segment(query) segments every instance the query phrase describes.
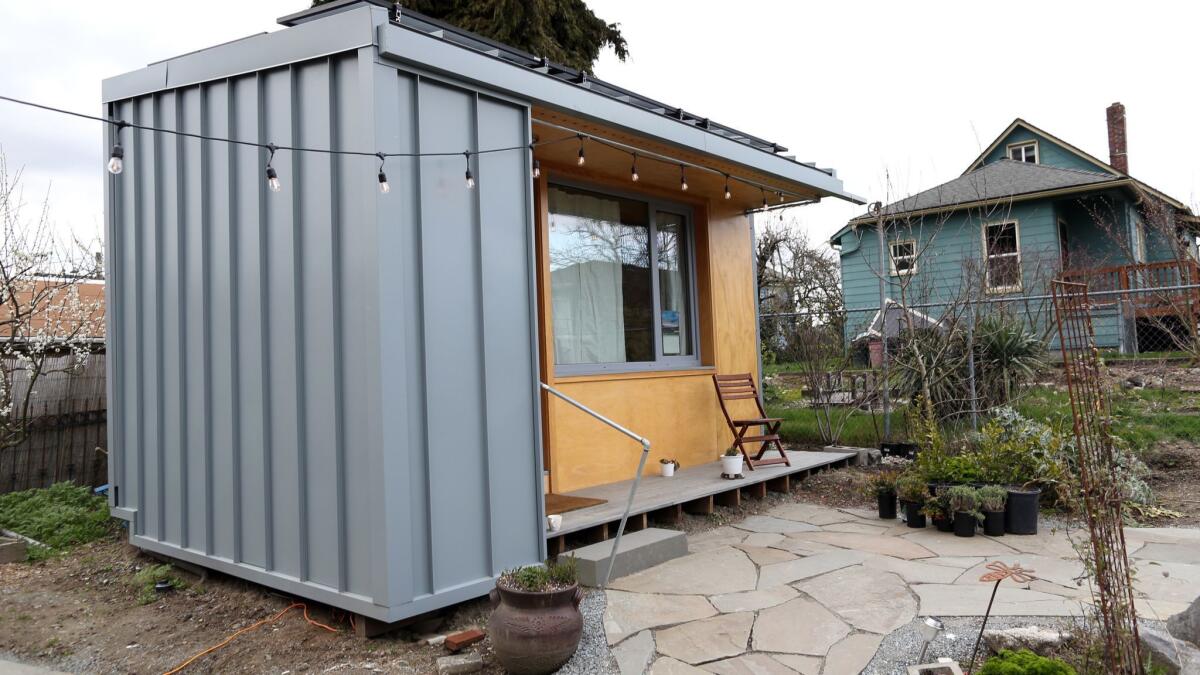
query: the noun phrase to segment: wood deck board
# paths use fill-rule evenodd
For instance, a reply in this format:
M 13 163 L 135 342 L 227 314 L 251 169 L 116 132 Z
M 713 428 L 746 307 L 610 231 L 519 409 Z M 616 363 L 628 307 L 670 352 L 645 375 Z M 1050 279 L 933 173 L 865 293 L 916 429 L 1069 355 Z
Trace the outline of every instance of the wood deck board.
M 755 471 L 743 470 L 743 480 L 730 481 L 720 478 L 720 462 L 716 461 L 706 464 L 678 469 L 673 477 L 667 478 L 656 475 L 644 475 L 639 487 L 630 516 L 648 512 L 718 494 L 726 491 L 761 483 L 787 475 L 798 474 L 853 458 L 855 453 L 788 451 L 791 467 L 782 464 L 758 467 Z M 596 486 L 569 493 L 565 495 L 607 500 L 603 504 L 564 513 L 561 529 L 556 532 L 546 532 L 547 537 L 559 536 L 586 529 L 604 523 L 619 521 L 624 510 L 632 480 L 633 479 Z

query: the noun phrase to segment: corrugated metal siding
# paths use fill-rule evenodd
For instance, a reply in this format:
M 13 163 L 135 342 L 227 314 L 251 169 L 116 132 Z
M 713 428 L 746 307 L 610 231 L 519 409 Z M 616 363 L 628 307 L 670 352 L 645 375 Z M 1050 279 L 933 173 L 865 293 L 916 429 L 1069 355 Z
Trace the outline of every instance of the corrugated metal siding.
M 136 511 L 133 542 L 379 618 L 393 620 L 479 594 L 502 568 L 536 561 L 542 552 L 531 272 L 531 219 L 527 152 L 496 153 L 472 160 L 479 189 L 464 190 L 462 156 L 387 161 L 392 194 L 378 195 L 375 158 L 280 151 L 273 162 L 285 189 L 271 194 L 263 177 L 266 153 L 259 149 L 126 129 L 127 170 L 111 180 L 109 237 L 113 311 L 111 320 L 113 481 L 120 486 L 118 507 Z M 113 117 L 207 134 L 318 148 L 452 151 L 526 144 L 529 131 L 528 107 L 403 72 L 377 62 L 368 49 L 114 102 Z

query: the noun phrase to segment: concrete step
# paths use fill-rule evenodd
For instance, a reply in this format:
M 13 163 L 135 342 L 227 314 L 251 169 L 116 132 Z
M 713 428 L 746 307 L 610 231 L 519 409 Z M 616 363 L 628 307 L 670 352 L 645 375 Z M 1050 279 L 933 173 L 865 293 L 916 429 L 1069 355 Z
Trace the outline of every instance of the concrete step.
M 688 554 L 687 538 L 684 532 L 659 528 L 647 528 L 642 530 L 624 534 L 620 543 L 610 580 L 626 576 Z M 613 543 L 610 539 L 566 553 L 578 559 L 578 578 L 581 585 L 598 586 L 604 577 Z

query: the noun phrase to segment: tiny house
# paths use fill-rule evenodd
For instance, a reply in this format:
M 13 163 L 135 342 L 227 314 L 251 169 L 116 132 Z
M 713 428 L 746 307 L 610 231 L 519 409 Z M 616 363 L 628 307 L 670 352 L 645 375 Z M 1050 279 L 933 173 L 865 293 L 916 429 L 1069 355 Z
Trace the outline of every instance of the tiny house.
M 501 570 L 545 556 L 544 495 L 630 477 L 639 459 L 627 439 L 540 390 L 544 382 L 654 440 L 655 453 L 689 464 L 710 460 L 730 442 L 712 388 L 712 373 L 758 371 L 752 210 L 834 197 L 850 199 L 833 171 L 794 161 L 780 146 L 379 1 L 342 0 L 280 19 L 286 28 L 173 58 L 104 81 L 103 114 L 137 126 L 110 127 L 105 143 L 124 146 L 124 172 L 107 176 L 111 512 L 127 520 L 132 544 L 390 623 L 486 593 Z

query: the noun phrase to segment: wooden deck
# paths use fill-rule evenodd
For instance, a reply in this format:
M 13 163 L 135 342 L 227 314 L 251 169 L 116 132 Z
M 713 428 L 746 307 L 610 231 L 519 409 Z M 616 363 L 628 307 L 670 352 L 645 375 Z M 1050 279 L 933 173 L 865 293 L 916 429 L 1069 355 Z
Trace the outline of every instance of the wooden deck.
M 678 519 L 682 512 L 710 513 L 715 505 L 737 505 L 744 494 L 750 498 L 762 498 L 768 490 L 782 492 L 790 490 L 792 477 L 801 478 L 827 468 L 848 466 L 855 453 L 787 451 L 791 466 L 781 465 L 764 466 L 752 471 L 744 468 L 742 480 L 728 480 L 720 478 L 720 461 L 680 469 L 669 479 L 656 474 L 643 476 L 636 495 L 626 531 L 634 531 L 646 527 L 648 518 L 670 522 Z M 566 494 L 574 496 L 604 499 L 607 503 L 564 513 L 561 530 L 546 533 L 552 555 L 565 549 L 567 535 L 580 535 L 583 544 L 613 537 L 625 507 L 632 479 L 588 488 Z

